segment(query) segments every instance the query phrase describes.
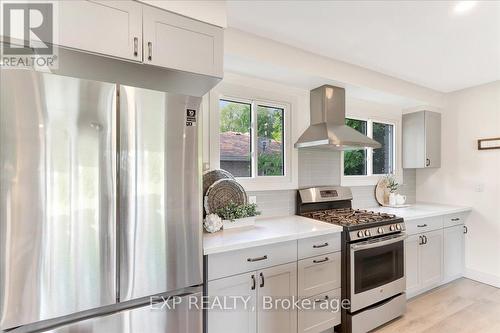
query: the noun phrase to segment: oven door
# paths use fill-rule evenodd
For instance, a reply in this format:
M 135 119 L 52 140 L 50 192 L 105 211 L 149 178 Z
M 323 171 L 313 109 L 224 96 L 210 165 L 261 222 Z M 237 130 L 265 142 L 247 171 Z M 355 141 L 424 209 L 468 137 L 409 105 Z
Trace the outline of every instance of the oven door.
M 350 290 L 351 312 L 354 312 L 404 292 L 406 287 L 405 271 L 404 266 L 404 240 L 407 236 L 403 233 L 392 235 L 350 245 Z

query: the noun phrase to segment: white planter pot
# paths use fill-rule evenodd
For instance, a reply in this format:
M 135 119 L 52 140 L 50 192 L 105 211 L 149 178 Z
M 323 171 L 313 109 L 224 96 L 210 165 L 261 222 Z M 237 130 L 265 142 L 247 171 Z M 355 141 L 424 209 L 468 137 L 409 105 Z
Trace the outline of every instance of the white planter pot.
M 255 224 L 256 217 L 254 216 L 252 217 L 243 218 L 232 220 L 223 220 L 223 228 L 224 230 L 236 228 L 245 227 L 253 227 Z
M 396 194 L 394 193 L 390 193 L 389 196 L 389 205 L 391 206 L 395 206 L 397 203 L 396 198 Z

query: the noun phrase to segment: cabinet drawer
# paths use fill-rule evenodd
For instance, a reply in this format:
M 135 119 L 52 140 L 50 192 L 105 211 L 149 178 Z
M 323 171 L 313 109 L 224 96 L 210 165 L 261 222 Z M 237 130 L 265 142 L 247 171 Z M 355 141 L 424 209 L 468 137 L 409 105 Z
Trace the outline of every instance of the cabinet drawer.
M 336 252 L 305 259 L 298 261 L 298 293 L 299 297 L 308 297 L 315 295 L 334 289 L 339 288 L 341 284 L 341 252 Z
M 459 225 L 463 225 L 468 214 L 464 213 L 455 213 L 457 214 L 453 214 L 445 215 L 443 218 L 443 223 L 445 228 L 454 226 Z
M 264 246 L 254 247 L 246 249 L 208 255 L 208 281 L 237 274 L 261 269 L 286 263 L 292 262 L 297 260 L 297 241 L 290 241 Z
M 309 238 L 303 239 L 298 240 L 298 255 L 299 259 L 307 258 L 325 254 L 328 253 L 339 251 L 341 250 L 341 233 L 332 234 Z
M 405 222 L 408 236 L 409 235 L 417 234 L 439 229 L 443 228 L 443 219 L 441 215 L 437 217 L 428 218 L 422 219 L 412 220 Z
M 315 304 L 315 308 L 300 310 L 298 312 L 298 333 L 319 333 L 340 324 L 341 320 L 341 310 L 340 306 L 341 290 L 339 288 L 334 290 L 309 298 L 311 304 Z M 329 301 L 331 305 L 327 308 L 320 308 L 319 302 L 325 302 Z

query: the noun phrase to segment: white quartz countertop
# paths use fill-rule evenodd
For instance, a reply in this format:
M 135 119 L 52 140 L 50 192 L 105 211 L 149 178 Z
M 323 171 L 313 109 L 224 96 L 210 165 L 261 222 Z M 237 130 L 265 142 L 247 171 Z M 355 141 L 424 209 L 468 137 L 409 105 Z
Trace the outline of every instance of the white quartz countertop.
M 395 216 L 402 217 L 406 221 L 425 218 L 438 216 L 443 215 L 452 214 L 471 211 L 471 207 L 458 206 L 421 202 L 423 203 L 419 203 L 413 204 L 410 207 L 402 208 L 376 207 L 366 208 L 368 210 L 378 212 L 382 212 L 397 215 Z
M 206 255 L 241 249 L 250 247 L 266 245 L 281 242 L 300 239 L 341 232 L 343 227 L 295 215 L 290 216 L 267 218 L 258 218 L 254 226 L 224 230 L 211 234 L 205 232 L 203 239 L 204 254 Z

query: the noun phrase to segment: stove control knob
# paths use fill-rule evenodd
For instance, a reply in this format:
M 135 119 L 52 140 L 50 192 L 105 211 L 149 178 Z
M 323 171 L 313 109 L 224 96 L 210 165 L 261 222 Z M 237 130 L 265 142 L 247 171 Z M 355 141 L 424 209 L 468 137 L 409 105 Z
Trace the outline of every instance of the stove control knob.
M 380 234 L 384 233 L 384 231 L 382 227 L 379 227 L 378 230 L 379 235 Z
M 365 234 L 364 232 L 365 236 L 369 237 L 370 236 L 371 236 L 370 230 L 365 230 Z
M 390 231 L 395 231 L 395 226 L 393 225 L 390 226 Z
M 363 231 L 359 231 L 357 234 L 358 237 L 360 238 L 364 237 L 364 235 Z
M 401 224 L 397 224 L 396 227 L 397 230 L 400 231 L 402 229 Z

